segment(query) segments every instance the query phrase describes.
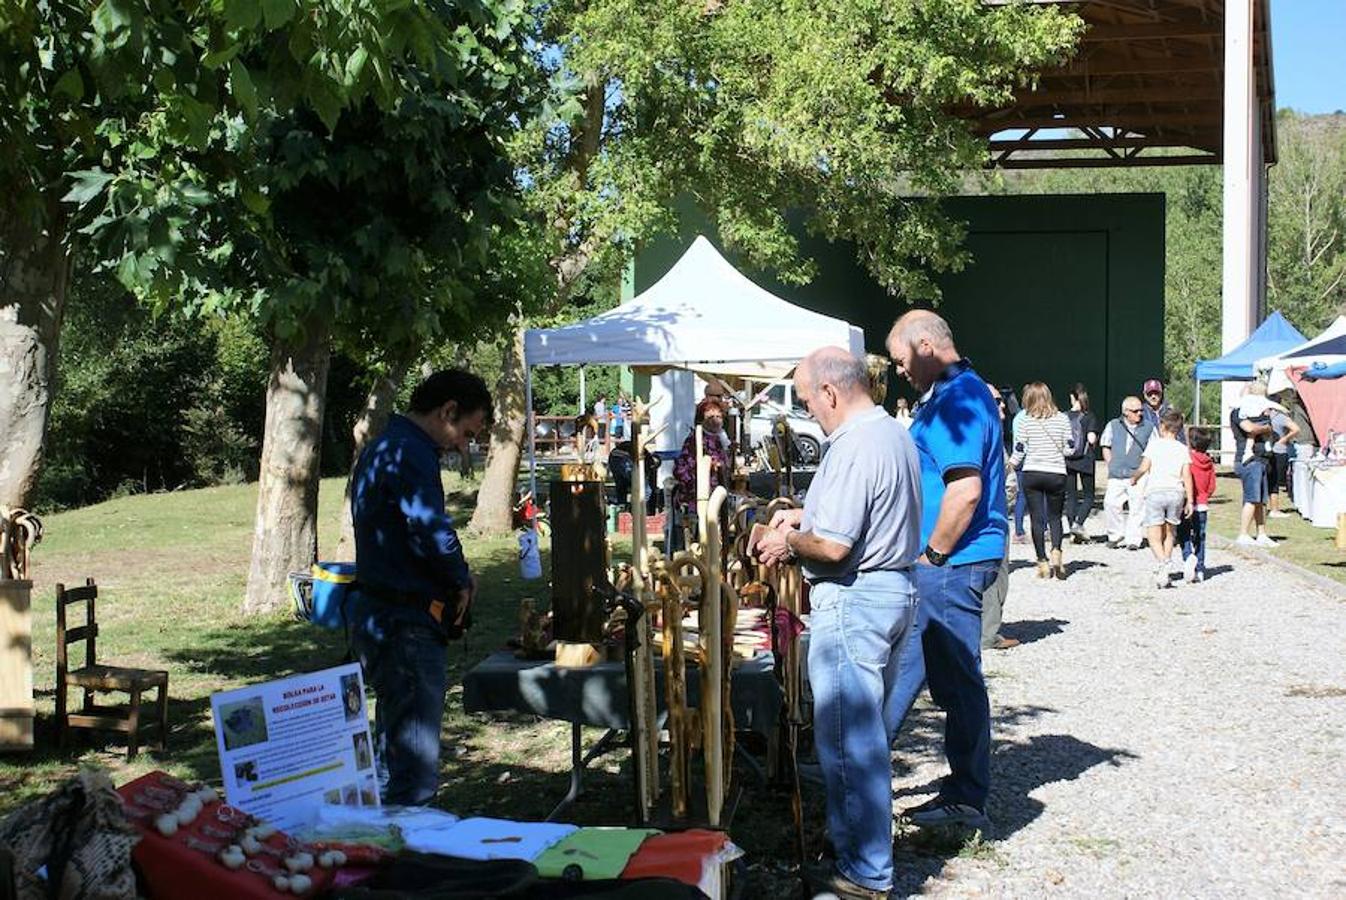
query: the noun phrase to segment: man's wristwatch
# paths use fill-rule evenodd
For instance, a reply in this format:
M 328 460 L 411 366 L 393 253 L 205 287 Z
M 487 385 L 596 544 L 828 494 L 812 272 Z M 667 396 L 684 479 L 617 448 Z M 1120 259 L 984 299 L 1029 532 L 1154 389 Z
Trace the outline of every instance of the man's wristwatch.
M 938 567 L 942 567 L 948 562 L 949 554 L 939 552 L 927 544 L 924 549 L 923 554 L 931 565 Z

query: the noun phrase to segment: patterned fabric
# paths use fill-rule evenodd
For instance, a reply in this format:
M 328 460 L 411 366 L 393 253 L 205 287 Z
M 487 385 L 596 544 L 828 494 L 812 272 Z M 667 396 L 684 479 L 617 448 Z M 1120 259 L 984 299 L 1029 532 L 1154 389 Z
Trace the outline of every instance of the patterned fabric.
M 674 464 L 674 476 L 677 483 L 676 500 L 686 513 L 694 512 L 696 500 L 696 466 L 695 427 L 685 439 L 682 449 Z M 703 446 L 705 454 L 712 460 L 710 475 L 710 491 L 721 484 L 723 475 L 729 469 L 729 457 L 720 435 L 703 431 Z
M 87 769 L 51 793 L 16 810 L 0 824 L 0 844 L 10 849 L 15 857 L 15 888 L 20 900 L 46 900 L 49 896 L 68 900 L 129 900 L 136 896 L 135 876 L 131 864 L 132 849 L 139 840 L 137 829 L 126 820 L 121 800 L 106 775 Z M 35 872 L 45 865 L 56 888 Z

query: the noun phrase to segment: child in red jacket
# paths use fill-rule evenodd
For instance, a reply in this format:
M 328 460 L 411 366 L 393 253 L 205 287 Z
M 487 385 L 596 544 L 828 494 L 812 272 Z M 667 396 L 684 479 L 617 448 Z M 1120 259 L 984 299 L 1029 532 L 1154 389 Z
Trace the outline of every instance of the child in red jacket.
M 1211 432 L 1202 428 L 1189 428 L 1188 435 L 1191 473 L 1194 491 L 1193 512 L 1178 526 L 1177 539 L 1182 549 L 1184 578 L 1187 583 L 1204 581 L 1207 520 L 1209 499 L 1216 487 L 1214 462 L 1207 453 L 1212 441 Z

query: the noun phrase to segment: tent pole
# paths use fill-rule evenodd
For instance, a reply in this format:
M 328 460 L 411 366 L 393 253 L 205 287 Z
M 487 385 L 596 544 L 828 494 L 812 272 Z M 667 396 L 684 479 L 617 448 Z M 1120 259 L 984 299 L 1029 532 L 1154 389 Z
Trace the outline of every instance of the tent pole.
M 525 358 L 525 426 L 528 431 L 529 463 L 529 488 L 535 504 L 539 501 L 537 495 L 535 454 L 536 442 L 536 428 L 533 410 L 533 395 L 531 375 L 531 366 Z
M 579 406 L 578 415 L 583 416 L 588 412 L 587 394 L 586 385 L 586 369 L 584 365 L 579 365 Z
M 1199 376 L 1195 376 L 1194 408 L 1192 424 L 1196 425 L 1200 425 L 1200 409 L 1201 399 L 1200 395 L 1201 381 Z

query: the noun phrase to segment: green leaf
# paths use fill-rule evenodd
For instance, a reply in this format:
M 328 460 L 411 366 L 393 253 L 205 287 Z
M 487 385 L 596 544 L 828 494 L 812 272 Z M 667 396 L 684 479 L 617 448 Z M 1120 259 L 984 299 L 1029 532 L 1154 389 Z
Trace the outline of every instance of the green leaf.
M 309 102 L 329 132 L 334 131 L 342 109 L 345 104 L 345 99 L 335 84 L 323 77 L 319 76 L 310 79 L 305 92 Z
M 206 53 L 202 58 L 202 64 L 211 69 L 217 69 L 232 61 L 242 49 L 242 44 L 237 42 L 228 46 Z
M 102 0 L 92 13 L 91 21 L 96 35 L 106 36 L 114 33 L 121 28 L 128 27 L 132 21 L 130 13 L 124 0 Z
M 262 9 L 256 0 L 224 0 L 224 17 L 228 27 L 244 30 L 253 30 L 262 20 Z
M 253 189 L 249 188 L 242 191 L 241 198 L 246 208 L 255 214 L 262 215 L 266 214 L 270 207 L 270 201 L 267 196 Z
M 265 24 L 268 30 L 274 30 L 288 23 L 295 13 L 295 5 L 294 0 L 263 0 L 262 7 Z
M 66 96 L 73 100 L 79 101 L 84 96 L 84 83 L 82 77 L 77 69 L 70 69 L 59 78 L 52 89 L 54 94 Z
M 231 63 L 231 84 L 233 95 L 246 115 L 250 118 L 256 117 L 258 105 L 256 90 L 250 74 L 245 65 L 236 57 Z
M 71 189 L 62 199 L 63 201 L 83 205 L 101 194 L 105 186 L 113 179 L 113 175 L 100 169 L 91 169 L 71 173 L 74 183 Z
M 353 86 L 358 80 L 368 59 L 369 55 L 365 47 L 359 46 L 348 59 L 345 68 L 345 83 L 347 87 Z

